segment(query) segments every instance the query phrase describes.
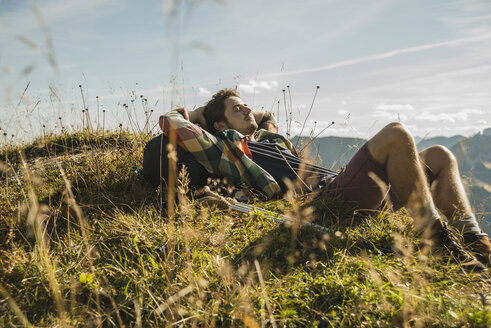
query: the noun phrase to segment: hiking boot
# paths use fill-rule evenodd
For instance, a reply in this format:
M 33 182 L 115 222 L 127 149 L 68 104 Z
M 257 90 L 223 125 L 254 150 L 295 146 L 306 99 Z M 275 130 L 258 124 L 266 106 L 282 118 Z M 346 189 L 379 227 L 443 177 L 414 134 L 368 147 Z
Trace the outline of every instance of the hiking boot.
M 487 266 L 489 266 L 491 262 L 491 242 L 490 238 L 486 235 L 464 234 L 464 244 L 470 251 L 474 253 L 475 257 L 481 262 Z
M 473 256 L 464 250 L 454 235 L 449 230 L 446 223 L 439 219 L 434 222 L 425 232 L 423 235 L 423 242 L 430 247 L 431 252 L 438 252 L 439 249 L 444 249 L 446 254 L 442 254 L 444 258 L 450 256 L 450 261 L 456 263 L 460 264 L 462 269 L 468 272 L 481 272 L 486 270 L 486 267 Z

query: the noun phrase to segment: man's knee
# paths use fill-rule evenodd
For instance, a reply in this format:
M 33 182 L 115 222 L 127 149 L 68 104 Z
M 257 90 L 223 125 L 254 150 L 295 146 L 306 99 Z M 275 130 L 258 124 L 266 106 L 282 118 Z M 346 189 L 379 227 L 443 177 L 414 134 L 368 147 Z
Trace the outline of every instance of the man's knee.
M 369 140 L 367 144 L 369 152 L 376 161 L 380 163 L 386 163 L 387 158 L 392 154 L 406 155 L 407 154 L 416 154 L 416 147 L 413 139 L 411 135 L 402 124 L 395 122 L 387 125 L 382 130 Z
M 426 164 L 431 164 L 436 167 L 449 166 L 447 165 L 458 166 L 457 161 L 454 155 L 447 147 L 440 145 L 436 145 L 428 148 L 421 152 L 424 154 L 424 160 Z
M 386 150 L 394 150 L 396 149 L 401 150 L 401 148 L 409 146 L 413 148 L 415 144 L 412 136 L 402 124 L 397 122 L 393 122 L 385 126 L 379 133 L 369 140 L 369 150 L 373 149 Z
M 398 122 L 394 122 L 385 126 L 381 131 L 391 142 L 407 144 L 408 143 L 413 144 L 414 140 L 412 136 L 408 130 L 404 127 L 404 125 Z
M 453 160 L 455 160 L 455 157 L 451 151 L 446 147 L 442 145 L 436 145 L 429 147 L 424 151 L 431 153 L 435 156 L 437 156 L 443 158 L 447 158 Z

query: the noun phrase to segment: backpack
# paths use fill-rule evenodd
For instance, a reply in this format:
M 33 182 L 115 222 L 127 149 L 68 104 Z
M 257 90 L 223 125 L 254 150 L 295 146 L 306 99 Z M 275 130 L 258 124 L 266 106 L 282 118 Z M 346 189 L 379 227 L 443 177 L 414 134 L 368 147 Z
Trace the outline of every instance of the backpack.
M 158 186 L 162 181 L 166 186 L 169 175 L 169 163 L 167 147 L 170 141 L 168 137 L 163 134 L 153 138 L 146 144 L 143 157 L 143 177 L 146 182 L 153 186 Z M 203 166 L 199 164 L 192 154 L 188 152 L 178 145 L 176 143 L 177 161 L 177 175 L 185 165 L 189 176 L 189 186 L 193 187 L 206 185 L 206 181 L 209 176 Z

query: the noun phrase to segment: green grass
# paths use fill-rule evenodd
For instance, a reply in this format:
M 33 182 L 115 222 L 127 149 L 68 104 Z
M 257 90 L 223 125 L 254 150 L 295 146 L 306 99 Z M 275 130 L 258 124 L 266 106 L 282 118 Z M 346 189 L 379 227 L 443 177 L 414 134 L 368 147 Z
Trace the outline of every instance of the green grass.
M 347 327 L 391 327 L 396 326 L 433 327 L 491 327 L 490 282 L 482 276 L 463 273 L 458 267 L 415 252 L 418 241 L 412 230 L 411 220 L 405 212 L 377 214 L 367 219 L 351 218 L 345 205 L 338 202 L 321 202 L 305 197 L 293 201 L 256 202 L 258 206 L 313 220 L 330 228 L 333 233 L 323 234 L 309 228 L 285 227 L 257 213 L 247 214 L 201 207 L 190 199 L 182 201 L 174 216 L 169 218 L 159 190 L 140 184 L 131 168 L 141 163 L 145 136 L 128 133 L 101 134 L 82 132 L 71 135 L 51 135 L 24 146 L 3 150 L 0 159 L 9 159 L 8 179 L 4 167 L 0 187 L 0 327 L 31 325 L 44 327 L 89 326 L 143 327 L 164 326 L 208 326 Z M 28 169 L 23 169 L 22 158 L 27 162 Z

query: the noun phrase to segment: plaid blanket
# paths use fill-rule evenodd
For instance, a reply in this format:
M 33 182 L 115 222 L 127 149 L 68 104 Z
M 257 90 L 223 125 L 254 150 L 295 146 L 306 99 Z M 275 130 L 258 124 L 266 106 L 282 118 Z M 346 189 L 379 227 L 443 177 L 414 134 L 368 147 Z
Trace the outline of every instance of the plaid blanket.
M 254 162 L 248 155 L 246 138 L 237 131 L 232 129 L 221 131 L 214 135 L 206 131 L 188 120 L 188 115 L 185 109 L 181 108 L 167 113 L 161 117 L 160 122 L 164 134 L 170 138 L 175 135 L 177 144 L 192 154 L 196 159 L 209 173 L 221 175 L 234 184 L 243 183 L 261 191 L 270 198 L 281 194 L 280 186 L 271 175 Z M 296 154 L 291 142 L 277 133 L 277 125 L 271 113 L 266 113 L 263 119 L 259 124 L 258 130 L 254 136 L 257 141 L 266 141 L 275 142 Z

